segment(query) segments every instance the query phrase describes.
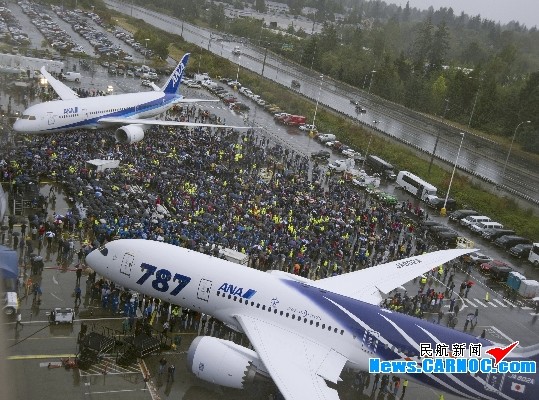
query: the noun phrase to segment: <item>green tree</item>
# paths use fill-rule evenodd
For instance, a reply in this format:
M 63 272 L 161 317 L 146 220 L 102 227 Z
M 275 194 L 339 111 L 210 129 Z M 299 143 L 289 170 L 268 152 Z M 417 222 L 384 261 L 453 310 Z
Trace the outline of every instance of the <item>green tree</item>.
M 444 20 L 437 26 L 437 30 L 434 34 L 430 50 L 429 64 L 431 70 L 440 70 L 445 60 L 446 55 L 449 49 L 449 31 Z
M 417 69 L 423 70 L 425 62 L 426 62 L 431 51 L 432 44 L 433 40 L 433 26 L 429 17 L 423 23 L 419 26 L 417 35 L 413 45 L 414 63 Z
M 212 3 L 210 7 L 210 14 L 209 19 L 210 27 L 218 29 L 223 29 L 225 25 L 226 18 L 225 14 L 224 5 L 222 4 L 214 4 Z
M 447 95 L 447 86 L 446 79 L 443 74 L 440 74 L 434 82 L 432 86 L 432 97 L 433 101 L 431 107 L 430 112 L 437 114 L 443 107 L 445 102 L 444 101 Z
M 261 13 L 267 12 L 266 11 L 266 5 L 265 0 L 255 0 L 255 10 Z

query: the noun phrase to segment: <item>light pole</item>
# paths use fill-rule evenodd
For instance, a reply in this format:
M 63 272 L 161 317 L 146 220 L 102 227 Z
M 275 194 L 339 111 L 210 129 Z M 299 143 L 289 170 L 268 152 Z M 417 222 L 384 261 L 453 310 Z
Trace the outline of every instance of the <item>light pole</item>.
M 323 83 L 324 78 L 324 74 L 320 76 L 321 80 L 320 81 L 318 94 L 316 103 L 315 110 L 313 118 L 313 122 L 312 124 L 314 129 L 315 122 L 316 118 L 319 101 L 320 96 L 321 92 L 321 87 Z M 311 135 L 312 135 L 313 130 L 310 131 Z
M 528 123 L 528 124 L 532 122 L 529 120 L 527 121 L 523 121 L 519 123 L 516 127 L 511 141 L 509 150 L 505 161 L 503 170 L 502 174 L 502 178 L 505 177 L 506 170 L 508 162 L 511 152 L 514 141 L 515 140 L 518 128 L 523 124 Z
M 145 44 L 144 60 L 144 62 L 146 62 L 147 46 L 147 42 L 151 39 L 147 38 L 145 40 L 144 38 Z
M 461 135 L 461 139 L 457 154 L 455 161 L 454 166 L 449 184 L 449 185 L 446 196 L 444 202 L 443 208 L 441 210 L 441 215 L 444 216 L 446 215 L 446 207 L 453 180 L 457 165 L 464 138 L 465 135 L 463 131 L 459 134 Z
M 477 103 L 478 97 L 481 87 L 482 79 L 480 79 L 479 87 L 478 88 L 475 97 L 471 113 L 468 124 L 468 128 L 470 128 L 475 109 Z M 470 77 L 470 79 L 473 79 L 473 77 Z
M 434 146 L 429 165 L 428 172 L 429 177 L 430 175 L 432 166 L 435 155 L 440 137 L 440 129 L 438 129 L 436 138 Z M 443 115 L 442 120 L 443 121 L 444 120 L 449 107 L 449 99 L 445 99 L 446 104 Z
M 367 158 L 371 143 L 373 137 L 373 133 L 371 130 L 371 132 L 367 148 L 362 162 L 361 169 L 362 170 L 364 171 L 364 167 L 366 159 Z M 373 120 L 373 124 L 377 124 L 380 122 L 377 120 Z
M 374 73 L 378 72 L 376 70 L 372 70 L 371 73 L 371 79 L 370 81 L 368 93 L 370 94 L 371 89 L 373 80 Z

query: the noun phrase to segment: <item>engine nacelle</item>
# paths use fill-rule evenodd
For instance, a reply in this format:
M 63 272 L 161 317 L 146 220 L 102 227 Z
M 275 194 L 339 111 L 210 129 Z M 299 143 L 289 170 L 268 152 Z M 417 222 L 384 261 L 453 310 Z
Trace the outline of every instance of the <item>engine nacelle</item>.
M 115 135 L 116 141 L 121 143 L 125 143 L 129 144 L 138 142 L 144 139 L 144 125 L 140 124 L 132 124 L 130 125 L 122 126 L 116 130 Z
M 252 382 L 257 377 L 269 378 L 269 375 L 256 352 L 229 341 L 207 336 L 198 336 L 192 343 L 188 351 L 187 358 L 188 368 L 199 378 L 208 382 L 228 387 L 242 389 L 245 383 Z

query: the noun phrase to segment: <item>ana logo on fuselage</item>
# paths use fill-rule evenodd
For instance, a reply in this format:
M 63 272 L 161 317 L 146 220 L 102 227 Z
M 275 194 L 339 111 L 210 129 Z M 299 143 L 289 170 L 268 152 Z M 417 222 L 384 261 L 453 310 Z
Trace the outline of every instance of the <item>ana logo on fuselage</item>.
M 232 295 L 241 297 L 246 299 L 250 299 L 256 292 L 256 290 L 250 289 L 249 289 L 244 292 L 244 288 L 230 284 L 226 283 L 223 283 L 218 290 L 218 291 L 222 291 L 226 293 L 230 293 Z
M 69 108 L 65 108 L 64 110 L 64 114 L 67 114 L 78 113 L 78 107 L 71 107 Z

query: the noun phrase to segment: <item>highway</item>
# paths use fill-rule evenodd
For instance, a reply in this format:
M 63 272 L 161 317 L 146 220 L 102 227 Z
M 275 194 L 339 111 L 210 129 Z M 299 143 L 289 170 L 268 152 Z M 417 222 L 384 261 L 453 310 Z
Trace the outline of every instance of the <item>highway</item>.
M 352 87 L 325 77 L 323 79 L 316 73 L 303 67 L 293 64 L 270 52 L 265 56 L 264 49 L 242 43 L 217 41 L 218 33 L 207 30 L 169 16 L 121 2 L 107 0 L 106 4 L 117 11 L 140 18 L 155 26 L 180 35 L 186 40 L 241 65 L 241 67 L 263 75 L 267 78 L 288 87 L 292 79 L 299 79 L 302 84 L 299 92 L 306 97 L 316 101 L 319 92 L 320 104 L 378 130 L 427 154 L 432 154 L 437 135 L 440 139 L 436 151 L 435 156 L 453 165 L 460 142 L 460 130 L 447 123 L 443 123 Z M 513 152 L 507 166 L 506 174 L 502 176 L 507 149 L 492 141 L 467 132 L 458 163 L 458 168 L 491 184 L 528 201 L 533 206 L 539 205 L 539 165 Z M 357 99 L 367 110 L 366 114 L 357 114 L 350 102 L 350 98 Z M 232 54 L 232 49 L 239 44 L 242 46 L 242 55 L 238 57 Z

